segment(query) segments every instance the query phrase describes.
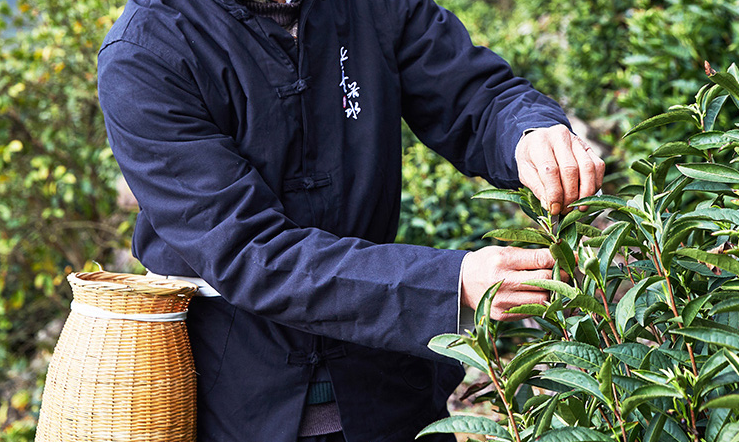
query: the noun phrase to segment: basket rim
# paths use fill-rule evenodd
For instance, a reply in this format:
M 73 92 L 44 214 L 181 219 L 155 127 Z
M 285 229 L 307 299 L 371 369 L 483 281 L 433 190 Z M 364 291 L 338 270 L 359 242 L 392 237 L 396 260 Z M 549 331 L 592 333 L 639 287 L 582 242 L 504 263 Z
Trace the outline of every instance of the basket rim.
M 141 293 L 152 295 L 170 296 L 174 294 L 180 294 L 184 295 L 193 294 L 198 290 L 198 286 L 191 282 L 180 280 L 125 273 L 117 273 L 105 271 L 98 271 L 94 272 L 72 272 L 67 277 L 70 285 L 79 287 L 89 290 L 103 291 L 108 292 L 113 291 L 122 292 Z

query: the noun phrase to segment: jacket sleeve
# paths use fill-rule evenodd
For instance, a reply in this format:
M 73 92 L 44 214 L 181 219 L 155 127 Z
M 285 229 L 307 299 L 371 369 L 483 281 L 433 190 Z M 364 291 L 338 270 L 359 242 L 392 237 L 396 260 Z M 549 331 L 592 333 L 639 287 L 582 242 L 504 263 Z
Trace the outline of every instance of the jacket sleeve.
M 431 0 L 387 0 L 391 11 L 388 15 L 398 21 L 391 25 L 396 30 L 394 45 L 396 51 L 401 82 L 403 115 L 409 126 L 424 144 L 434 149 L 467 175 L 481 176 L 498 187 L 520 187 L 514 153 L 516 145 L 525 130 L 569 123 L 563 111 L 554 101 L 533 89 L 526 80 L 513 76 L 510 66 L 501 58 L 486 48 L 473 46 L 466 28 L 453 14 L 437 5 Z
M 136 44 L 120 41 L 104 48 L 99 55 L 99 96 L 112 149 L 124 175 L 157 234 L 201 276 L 235 306 L 303 331 L 370 346 L 431 358 L 438 357 L 425 347 L 434 335 L 456 331 L 458 274 L 464 252 L 397 244 L 378 245 L 356 238 L 340 238 L 316 228 L 300 228 L 285 216 L 280 201 L 255 170 L 236 150 L 234 139 L 221 133 L 212 121 L 197 88 L 185 74 L 177 71 L 156 55 Z

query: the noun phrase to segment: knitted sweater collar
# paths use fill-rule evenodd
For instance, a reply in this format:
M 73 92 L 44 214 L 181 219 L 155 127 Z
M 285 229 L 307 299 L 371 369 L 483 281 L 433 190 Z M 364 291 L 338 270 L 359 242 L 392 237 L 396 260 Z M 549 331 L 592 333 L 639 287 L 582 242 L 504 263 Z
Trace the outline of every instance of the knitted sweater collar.
M 239 3 L 245 6 L 248 10 L 257 15 L 271 18 L 281 26 L 287 28 L 293 26 L 297 21 L 299 16 L 301 0 L 293 0 L 289 2 L 280 2 L 286 0 L 239 0 Z

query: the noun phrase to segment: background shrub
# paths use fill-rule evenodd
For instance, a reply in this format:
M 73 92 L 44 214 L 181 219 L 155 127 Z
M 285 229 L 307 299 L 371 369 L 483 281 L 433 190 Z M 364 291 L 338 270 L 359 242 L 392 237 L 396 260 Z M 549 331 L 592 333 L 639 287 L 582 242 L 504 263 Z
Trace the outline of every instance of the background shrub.
M 71 298 L 64 276 L 71 270 L 95 270 L 94 259 L 113 271 L 136 271 L 125 259 L 134 214 L 116 204 L 118 169 L 108 147 L 96 92 L 96 52 L 106 32 L 122 11 L 124 0 L 0 0 L 0 440 L 31 440 L 46 362 Z M 620 183 L 628 182 L 631 172 L 618 169 L 623 159 L 639 158 L 663 140 L 681 138 L 684 127 L 668 127 L 623 143 L 617 141 L 627 126 L 676 104 L 702 80 L 704 58 L 723 71 L 739 46 L 739 8 L 731 0 L 675 1 L 617 0 L 440 0 L 441 4 L 456 13 L 469 28 L 474 43 L 491 47 L 510 62 L 515 72 L 530 79 L 534 85 L 592 124 L 604 141 L 613 145 L 612 175 Z M 493 228 L 520 225 L 524 219 L 497 206 L 469 200 L 482 183 L 465 178 L 408 133 L 404 134 L 404 186 L 399 241 L 439 247 L 474 248 L 490 243 L 480 241 L 482 233 Z M 737 120 L 729 111 L 722 122 Z

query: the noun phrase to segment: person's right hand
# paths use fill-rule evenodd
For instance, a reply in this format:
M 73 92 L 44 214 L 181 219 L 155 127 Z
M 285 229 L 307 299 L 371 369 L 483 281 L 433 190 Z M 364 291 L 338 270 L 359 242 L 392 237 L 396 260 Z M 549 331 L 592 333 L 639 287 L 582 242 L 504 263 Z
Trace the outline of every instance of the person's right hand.
M 462 305 L 475 308 L 488 288 L 500 281 L 504 281 L 494 298 L 491 307 L 491 318 L 496 320 L 511 321 L 522 319 L 527 315 L 517 315 L 503 313 L 511 308 L 525 304 L 542 304 L 549 299 L 549 292 L 544 289 L 522 284 L 524 282 L 537 279 L 552 279 L 552 271 L 555 261 L 548 249 L 525 249 L 514 247 L 507 247 L 489 246 L 474 252 L 470 252 L 465 258 L 462 270 L 461 297 Z

